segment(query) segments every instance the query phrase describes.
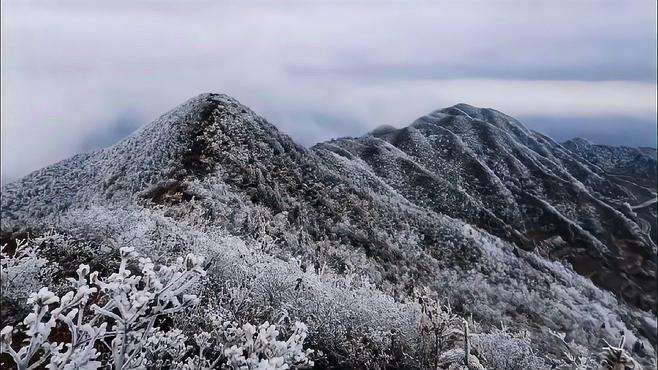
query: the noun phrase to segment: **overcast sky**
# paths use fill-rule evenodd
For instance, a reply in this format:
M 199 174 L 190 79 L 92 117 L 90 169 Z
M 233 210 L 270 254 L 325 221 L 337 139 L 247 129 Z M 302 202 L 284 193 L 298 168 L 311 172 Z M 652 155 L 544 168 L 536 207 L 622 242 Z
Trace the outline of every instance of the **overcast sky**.
M 425 113 L 461 102 L 498 109 L 522 120 L 526 125 L 561 140 L 580 135 L 599 143 L 656 146 L 656 0 L 605 2 L 527 1 L 504 2 L 480 1 L 382 3 L 378 2 L 262 3 L 183 1 L 47 1 L 2 1 L 2 179 L 4 183 L 76 153 L 110 145 L 189 98 L 203 92 L 222 92 L 236 97 L 305 146 L 333 137 L 359 135 L 381 124 L 404 126 Z

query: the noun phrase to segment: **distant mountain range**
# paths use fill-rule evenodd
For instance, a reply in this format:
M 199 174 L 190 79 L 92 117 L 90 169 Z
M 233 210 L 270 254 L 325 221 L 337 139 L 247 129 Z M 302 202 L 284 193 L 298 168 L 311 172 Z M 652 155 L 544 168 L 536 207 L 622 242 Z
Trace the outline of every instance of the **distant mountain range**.
M 560 143 L 525 127 L 521 122 L 496 110 L 461 104 L 429 113 L 404 128 L 380 127 L 360 137 L 338 138 L 305 149 L 236 100 L 224 95 L 203 94 L 188 101 L 113 146 L 73 157 L 35 172 L 2 188 L 2 239 L 9 242 L 24 235 L 39 236 L 54 231 L 79 241 L 102 245 L 133 244 L 149 255 L 167 255 L 184 248 L 192 235 L 220 229 L 246 241 L 268 240 L 266 253 L 285 260 L 291 256 L 309 262 L 317 272 L 329 270 L 336 274 L 365 276 L 384 294 L 402 302 L 421 286 L 449 299 L 458 311 L 488 326 L 503 323 L 524 328 L 547 352 L 559 352 L 548 342 L 548 330 L 563 331 L 581 345 L 596 348 L 589 336 L 614 337 L 624 330 L 637 345 L 638 357 L 655 360 L 656 332 L 656 149 L 600 146 L 579 138 Z M 57 253 L 63 265 L 87 256 L 99 262 L 109 254 Z M 318 334 L 318 347 L 328 346 Z

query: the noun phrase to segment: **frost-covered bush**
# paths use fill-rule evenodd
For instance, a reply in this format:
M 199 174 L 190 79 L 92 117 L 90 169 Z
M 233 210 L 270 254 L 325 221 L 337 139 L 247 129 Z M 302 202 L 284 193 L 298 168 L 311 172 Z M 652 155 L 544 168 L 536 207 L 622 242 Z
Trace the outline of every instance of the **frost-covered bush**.
M 312 350 L 304 349 L 304 342 L 307 336 L 307 326 L 298 321 L 294 323 L 294 328 L 288 339 L 284 340 L 279 339 L 280 332 L 276 325 L 265 322 L 257 326 L 247 323 L 240 324 L 234 321 L 228 321 L 216 313 L 218 310 L 206 309 L 207 329 L 193 336 L 198 351 L 194 356 L 188 357 L 183 367 L 187 369 L 213 369 L 219 366 L 237 369 L 271 369 L 304 368 L 313 367 L 314 363 L 311 359 Z
M 139 258 L 139 268 L 142 274 L 133 274 L 127 265 L 138 257 L 131 248 L 122 248 L 120 270 L 104 279 L 96 272 L 90 273 L 88 265 L 81 265 L 77 270 L 77 278 L 68 278 L 72 290 L 59 297 L 45 287 L 30 295 L 27 303 L 32 306 L 32 311 L 24 320 L 20 327 L 5 326 L 2 330 L 2 352 L 10 355 L 19 369 L 35 368 L 46 363 L 51 369 L 76 368 L 94 369 L 100 367 L 102 357 L 97 348 L 101 344 L 108 352 L 107 361 L 113 363 L 116 368 L 133 368 L 145 365 L 143 346 L 155 331 L 158 318 L 178 312 L 198 302 L 198 297 L 188 293 L 189 288 L 206 272 L 201 268 L 201 260 L 190 254 L 184 259 L 180 258 L 170 266 L 156 266 L 147 258 Z M 18 350 L 13 349 L 13 335 L 16 331 L 26 337 L 24 345 L 19 345 Z M 57 341 L 55 333 L 67 330 L 70 341 Z
M 638 369 L 641 367 L 636 360 L 632 358 L 624 348 L 625 340 L 624 332 L 622 335 L 619 345 L 615 346 L 605 342 L 606 344 L 601 353 L 601 359 L 602 369 L 607 370 L 615 370 Z
M 520 370 L 533 369 L 546 369 L 551 368 L 533 350 L 527 333 L 517 333 L 513 334 L 506 331 L 499 331 L 487 334 L 479 334 L 473 335 L 472 339 L 474 348 L 478 351 L 479 355 L 487 369 L 512 370 L 516 369 Z
M 585 369 L 598 367 L 597 361 L 587 347 L 578 344 L 572 339 L 568 341 L 566 333 L 558 332 L 549 329 L 549 333 L 552 339 L 557 342 L 555 347 L 560 348 L 560 357 L 556 362 L 557 367 L 562 368 Z
M 17 239 L 13 253 L 9 251 L 9 247 L 5 244 L 0 246 L 0 288 L 2 289 L 3 297 L 11 297 L 15 299 L 24 299 L 32 292 L 38 289 L 40 281 L 39 276 L 43 267 L 49 262 L 45 259 L 37 254 L 37 246 L 33 243 L 26 240 Z
M 198 280 L 207 274 L 203 267 L 204 260 L 192 254 L 179 258 L 172 265 L 160 265 L 140 256 L 130 247 L 120 248 L 121 260 L 118 271 L 105 278 L 84 264 L 77 269 L 77 277 L 67 279 L 72 290 L 60 296 L 45 287 L 30 295 L 27 301 L 33 311 L 18 325 L 2 328 L 2 353 L 7 353 L 19 369 L 35 368 L 46 365 L 51 369 L 95 369 L 110 364 L 117 369 L 155 368 L 208 369 L 220 367 L 247 369 L 278 369 L 312 367 L 311 350 L 303 349 L 308 330 L 303 323 L 297 321 L 286 339 L 280 339 L 280 327 L 266 322 L 255 325 L 226 320 L 220 314 L 228 312 L 220 307 L 205 306 L 204 313 L 205 322 L 198 324 L 192 337 L 181 330 L 171 328 L 171 323 L 179 313 L 197 305 L 199 298 L 190 292 L 198 288 Z M 36 254 L 32 253 L 24 258 L 35 258 Z M 16 343 L 15 338 L 25 340 Z
M 437 368 L 440 360 L 445 353 L 456 348 L 458 342 L 462 342 L 466 340 L 464 328 L 464 319 L 453 313 L 450 305 L 441 305 L 439 301 L 433 297 L 429 289 L 426 288 L 421 291 L 416 293 L 416 299 L 421 306 L 421 316 L 420 329 L 423 339 L 424 353 L 428 354 L 426 364 L 427 367 Z
M 327 356 L 323 361 L 357 367 L 377 366 L 387 362 L 387 358 L 404 357 L 403 352 L 410 354 L 419 341 L 418 326 L 418 307 L 398 303 L 358 278 L 349 279 L 327 272 L 323 275 L 318 275 L 311 269 L 302 270 L 300 261 L 293 259 L 286 261 L 251 251 L 237 238 L 226 238 L 207 250 L 211 251 L 208 259 L 214 262 L 209 268 L 208 291 L 223 292 L 220 296 L 230 298 L 219 305 L 228 310 L 226 317 L 234 315 L 237 322 L 261 322 L 265 320 L 278 323 L 281 317 L 299 318 L 309 326 L 309 345 L 324 352 Z M 226 287 L 226 282 L 231 282 L 230 286 Z

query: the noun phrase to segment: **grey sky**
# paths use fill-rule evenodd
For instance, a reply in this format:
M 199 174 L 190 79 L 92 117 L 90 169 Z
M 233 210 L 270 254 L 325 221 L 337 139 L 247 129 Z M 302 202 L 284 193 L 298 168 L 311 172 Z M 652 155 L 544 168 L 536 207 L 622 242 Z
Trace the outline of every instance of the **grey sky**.
M 656 2 L 651 0 L 607 2 L 525 1 L 506 2 L 480 1 L 384 3 L 380 2 L 294 3 L 258 3 L 186 1 L 102 1 L 2 1 L 2 180 L 9 181 L 70 155 L 112 143 L 190 97 L 202 92 L 222 92 L 234 96 L 305 145 L 337 136 L 359 135 L 381 124 L 406 125 L 424 113 L 460 102 L 497 108 L 561 140 L 576 135 L 591 137 L 595 142 L 656 146 Z

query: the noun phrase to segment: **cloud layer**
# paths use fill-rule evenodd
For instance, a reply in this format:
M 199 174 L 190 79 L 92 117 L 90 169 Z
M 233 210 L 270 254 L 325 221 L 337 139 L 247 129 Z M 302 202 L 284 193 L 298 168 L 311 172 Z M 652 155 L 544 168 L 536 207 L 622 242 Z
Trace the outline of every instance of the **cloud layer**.
M 116 1 L 102 6 L 87 2 L 2 2 L 2 177 L 4 182 L 81 151 L 107 145 L 201 91 L 223 92 L 236 97 L 305 145 L 337 136 L 359 135 L 381 124 L 405 125 L 424 113 L 460 102 L 496 108 L 562 139 L 572 133 L 615 144 L 655 145 L 656 85 L 655 34 L 655 2 L 458 2 L 387 4 L 379 2 L 347 3 L 260 3 L 253 5 L 196 1 L 174 2 L 150 2 Z

